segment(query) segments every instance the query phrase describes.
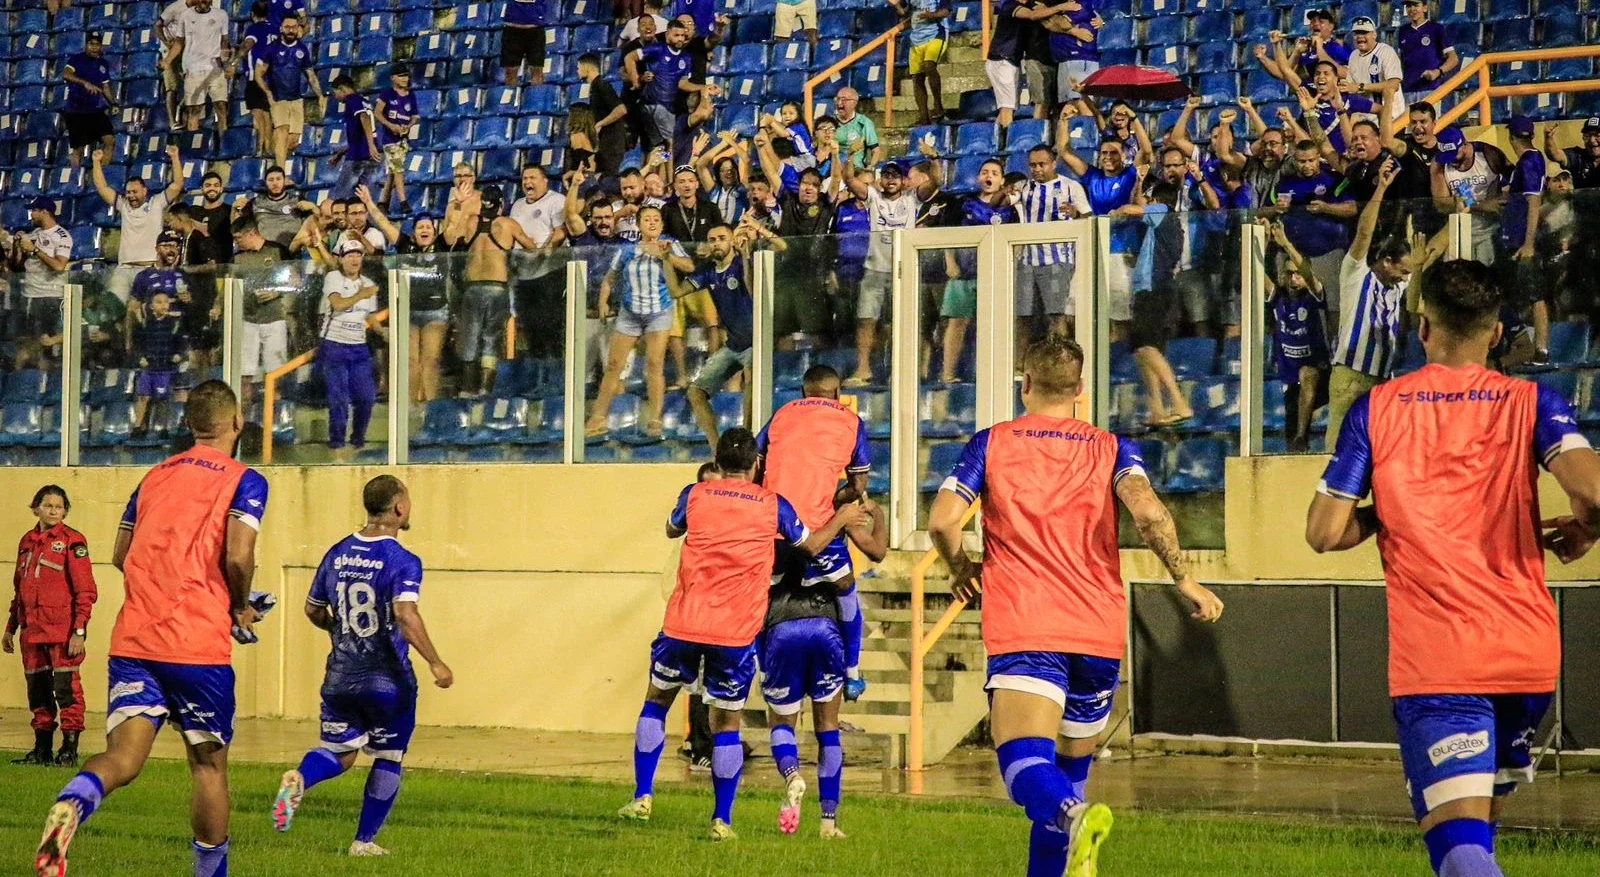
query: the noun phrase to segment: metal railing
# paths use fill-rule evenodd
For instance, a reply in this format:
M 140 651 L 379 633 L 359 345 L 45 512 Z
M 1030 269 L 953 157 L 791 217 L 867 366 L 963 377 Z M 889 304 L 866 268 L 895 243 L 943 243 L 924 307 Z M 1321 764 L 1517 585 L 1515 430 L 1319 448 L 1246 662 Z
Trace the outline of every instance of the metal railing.
M 936 550 L 929 549 L 914 567 L 911 576 L 910 619 L 910 684 L 909 725 L 906 766 L 908 771 L 916 772 L 924 770 L 924 739 L 925 717 L 924 665 L 926 657 L 967 606 L 967 601 L 953 595 L 951 604 L 930 630 L 924 632 L 926 574 L 940 558 Z M 960 521 L 963 529 L 979 511 L 980 502 L 973 502 Z
M 1453 124 L 1475 106 L 1478 112 L 1478 123 L 1485 126 L 1493 124 L 1492 102 L 1493 98 L 1593 91 L 1600 90 L 1600 78 L 1565 81 L 1541 81 L 1517 85 L 1493 85 L 1491 70 L 1495 65 L 1548 61 L 1600 56 L 1600 46 L 1578 46 L 1572 47 L 1487 53 L 1470 61 L 1427 96 L 1426 100 L 1441 109 L 1436 125 L 1443 126 Z M 1442 109 L 1444 99 L 1476 77 L 1477 83 L 1470 92 L 1462 96 L 1447 110 Z
M 892 127 L 894 117 L 896 36 L 908 27 L 908 23 L 903 21 L 855 50 L 838 62 L 807 80 L 803 92 L 805 120 L 809 128 L 815 130 L 815 89 L 830 78 L 881 46 L 885 48 L 885 78 L 884 127 Z

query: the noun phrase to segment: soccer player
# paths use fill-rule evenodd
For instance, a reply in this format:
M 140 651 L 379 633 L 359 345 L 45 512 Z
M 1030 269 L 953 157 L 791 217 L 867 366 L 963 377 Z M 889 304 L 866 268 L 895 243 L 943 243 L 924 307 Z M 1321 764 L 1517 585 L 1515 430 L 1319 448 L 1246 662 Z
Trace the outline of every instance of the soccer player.
M 1032 820 L 1029 873 L 1095 877 L 1098 850 L 1113 824 L 1109 808 L 1084 801 L 1088 772 L 1112 707 L 1129 622 L 1118 548 L 1116 497 L 1128 508 L 1143 540 L 1169 570 L 1180 594 L 1194 606 L 1193 618 L 1211 623 L 1222 615 L 1223 602 L 1193 579 L 1181 554 L 1174 521 L 1152 488 L 1135 444 L 1073 418 L 1084 356 L 1076 343 L 1053 333 L 1030 347 L 1023 358 L 1022 417 L 976 433 L 930 510 L 929 531 L 935 546 L 950 568 L 954 596 L 970 601 L 982 593 L 992 734 L 1008 792 Z M 969 506 L 982 497 L 984 562 L 973 562 L 963 547 L 962 519 Z
M 349 849 L 349 856 L 382 856 L 389 852 L 374 842 L 393 805 L 399 789 L 402 759 L 414 730 L 418 684 L 407 653 L 412 645 L 427 663 L 437 688 L 450 688 L 453 672 L 439 657 L 418 609 L 422 572 L 421 559 L 398 543 L 398 534 L 410 528 L 411 501 L 406 486 L 392 475 L 379 475 L 365 484 L 362 497 L 368 520 L 361 530 L 337 543 L 323 556 L 304 609 L 312 624 L 329 632 L 332 642 L 321 693 L 322 746 L 306 753 L 298 768 L 284 773 L 272 814 L 277 831 L 287 831 L 307 789 L 351 769 L 360 750 L 375 758 L 367 778 L 357 834 Z
M 780 831 L 792 835 L 798 829 L 806 785 L 800 774 L 798 749 L 793 725 L 805 697 L 812 700 L 814 724 L 819 751 L 818 775 L 821 809 L 820 837 L 825 840 L 846 838 L 836 823 L 841 794 L 843 752 L 840 736 L 840 694 L 844 687 L 846 667 L 839 602 L 834 582 L 805 583 L 806 564 L 791 552 L 776 572 L 760 647 L 760 661 L 764 676 L 762 688 L 767 703 L 772 756 L 787 787 L 779 815 Z M 887 554 L 887 523 L 881 507 L 865 498 L 857 500 L 867 517 L 844 532 L 875 563 Z
M 132 782 L 142 770 L 160 728 L 170 718 L 182 733 L 194 786 L 191 807 L 196 877 L 222 877 L 227 874 L 229 806 L 227 759 L 235 709 L 231 637 L 254 642 L 254 625 L 262 615 L 250 602 L 257 534 L 269 495 L 266 479 L 231 456 L 244 425 L 237 398 L 226 382 L 207 380 L 190 391 L 184 415 L 196 444 L 149 470 L 128 502 L 114 547 L 113 564 L 124 573 L 126 597 L 111 634 L 106 751 L 89 759 L 63 790 L 49 812 L 34 864 L 39 877 L 64 877 L 69 847 L 75 833 L 110 793 Z
M 1308 511 L 1306 539 L 1315 551 L 1349 550 L 1375 534 L 1387 584 L 1389 628 L 1389 683 L 1402 760 L 1414 809 L 1435 870 L 1441 877 L 1491 877 L 1502 873 L 1493 856 L 1494 830 L 1506 795 L 1533 776 L 1530 754 L 1534 735 L 1550 703 L 1562 661 L 1556 608 L 1545 582 L 1544 548 L 1566 563 L 1586 554 L 1600 531 L 1600 464 L 1566 400 L 1540 385 L 1487 370 L 1486 358 L 1503 331 L 1497 315 L 1503 293 L 1490 267 L 1458 259 L 1431 268 L 1423 277 L 1419 334 L 1429 363 L 1418 371 L 1378 386 L 1351 407 L 1332 459 Z M 1537 466 L 1546 467 L 1570 499 L 1572 515 L 1540 523 Z M 1373 505 L 1356 505 L 1371 492 Z
M 792 502 L 808 528 L 821 528 L 834 513 L 841 472 L 850 479 L 844 502 L 866 495 L 871 462 L 868 432 L 862 419 L 839 401 L 840 375 L 826 364 L 809 368 L 802 378 L 802 398 L 782 405 L 756 438 L 762 457 L 762 484 Z M 846 700 L 857 700 L 867 687 L 858 669 L 864 626 L 850 555 L 842 535 L 820 552 L 813 552 L 802 584 L 833 583 L 839 592 L 847 671 Z
M 620 818 L 647 822 L 652 812 L 654 777 L 665 742 L 664 720 L 680 688 L 699 678 L 710 707 L 714 743 L 712 765 L 715 808 L 710 834 L 711 841 L 732 840 L 732 809 L 745 758 L 739 737 L 740 715 L 755 674 L 756 639 L 762 628 L 778 540 L 812 555 L 830 545 L 845 528 L 861 520 L 858 507 L 846 506 L 817 532 L 809 529 L 786 499 L 753 481 L 759 460 L 755 437 L 745 428 L 733 428 L 719 438 L 715 461 L 721 477 L 684 488 L 666 524 L 668 539 L 687 535 L 679 564 L 678 584 L 669 600 L 662 629 L 652 645 L 650 681 L 637 727 L 634 757 L 636 781 L 635 799 L 617 812 Z

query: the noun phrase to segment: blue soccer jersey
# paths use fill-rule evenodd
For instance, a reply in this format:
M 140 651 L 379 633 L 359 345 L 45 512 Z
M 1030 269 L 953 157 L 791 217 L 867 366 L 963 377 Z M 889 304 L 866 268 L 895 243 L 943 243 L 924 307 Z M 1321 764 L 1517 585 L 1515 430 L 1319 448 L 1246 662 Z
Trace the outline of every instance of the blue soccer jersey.
M 408 646 L 395 620 L 394 603 L 418 601 L 422 576 L 421 560 L 392 537 L 365 537 L 355 533 L 331 547 L 318 568 L 307 602 L 313 606 L 327 606 L 333 613 L 332 648 L 327 661 L 323 693 L 407 688 L 414 691 L 417 682 L 408 657 Z

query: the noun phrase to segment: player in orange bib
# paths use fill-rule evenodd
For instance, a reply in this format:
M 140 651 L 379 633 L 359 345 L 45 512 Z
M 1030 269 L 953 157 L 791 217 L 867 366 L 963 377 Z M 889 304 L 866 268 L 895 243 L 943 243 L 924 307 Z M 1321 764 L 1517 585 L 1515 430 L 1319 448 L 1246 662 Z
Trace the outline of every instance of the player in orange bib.
M 212 379 L 190 391 L 184 416 L 196 445 L 148 471 L 127 504 L 112 561 L 123 572 L 126 597 L 111 636 L 106 751 L 91 758 L 66 786 L 50 811 L 34 865 L 39 877 L 60 877 L 66 873 L 68 847 L 77 829 L 92 815 L 107 794 L 132 782 L 143 768 L 161 725 L 170 719 L 183 736 L 193 779 L 191 814 L 196 877 L 226 877 L 228 864 L 229 795 L 226 763 L 234 712 L 233 641 L 254 642 L 253 624 L 261 617 L 250 601 L 257 535 L 269 491 L 264 477 L 231 457 L 244 423 L 236 396 L 227 384 Z
M 1307 541 L 1317 552 L 1351 549 L 1375 534 L 1387 582 L 1390 691 L 1410 797 L 1436 872 L 1443 877 L 1495 877 L 1502 873 L 1493 856 L 1494 830 L 1504 797 L 1521 781 L 1532 781 L 1531 745 L 1555 689 L 1561 665 L 1560 635 L 1555 604 L 1546 586 L 1543 551 L 1549 546 L 1565 563 L 1586 553 L 1600 531 L 1600 461 L 1580 432 L 1568 401 L 1543 386 L 1490 371 L 1484 363 L 1503 330 L 1497 319 L 1502 293 L 1489 267 L 1460 260 L 1439 264 L 1424 277 L 1419 333 L 1429 363 L 1419 371 L 1380 385 L 1352 406 L 1308 514 Z M 1541 538 L 1537 484 L 1542 464 L 1571 499 L 1572 516 L 1544 522 L 1551 533 Z M 1370 492 L 1373 505 L 1357 506 Z
M 1033 822 L 1028 873 L 1094 877 L 1098 849 L 1111 828 L 1112 816 L 1103 804 L 1087 805 L 1084 796 L 1089 768 L 1110 714 L 1129 623 L 1117 539 L 1117 499 L 1129 509 L 1144 541 L 1163 562 L 1199 621 L 1216 621 L 1224 604 L 1192 578 L 1182 557 L 1174 521 L 1151 487 L 1136 445 L 1073 417 L 1084 362 L 1081 348 L 1055 333 L 1029 347 L 1023 361 L 1022 401 L 1027 414 L 976 433 L 934 501 L 928 526 L 934 545 L 951 569 L 954 595 L 971 601 L 982 594 L 982 625 L 988 663 L 992 734 L 1007 790 Z M 963 547 L 962 519 L 971 503 L 982 498 L 984 561 L 972 562 Z

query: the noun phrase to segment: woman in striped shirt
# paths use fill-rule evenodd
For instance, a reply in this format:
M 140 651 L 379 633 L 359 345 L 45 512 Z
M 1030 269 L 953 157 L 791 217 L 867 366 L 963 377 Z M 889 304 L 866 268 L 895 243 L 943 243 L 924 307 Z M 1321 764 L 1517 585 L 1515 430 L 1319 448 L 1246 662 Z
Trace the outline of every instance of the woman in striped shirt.
M 662 434 L 661 412 L 665 393 L 664 362 L 677 299 L 682 294 L 681 277 L 693 271 L 693 262 L 679 243 L 663 237 L 663 219 L 659 207 L 645 206 L 638 211 L 639 241 L 620 243 L 608 274 L 602 284 L 600 300 L 602 317 L 608 316 L 614 292 L 621 301 L 612 330 L 606 370 L 586 426 L 586 437 L 599 438 L 609 434 L 608 417 L 613 398 L 621 391 L 621 376 L 629 354 L 643 337 L 646 357 L 647 413 L 646 436 L 658 439 Z

